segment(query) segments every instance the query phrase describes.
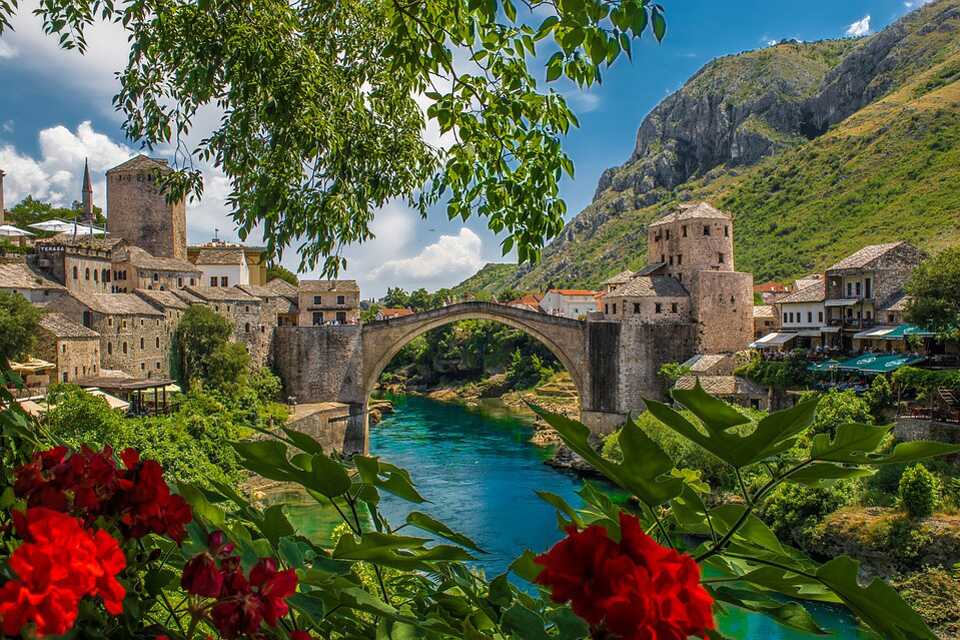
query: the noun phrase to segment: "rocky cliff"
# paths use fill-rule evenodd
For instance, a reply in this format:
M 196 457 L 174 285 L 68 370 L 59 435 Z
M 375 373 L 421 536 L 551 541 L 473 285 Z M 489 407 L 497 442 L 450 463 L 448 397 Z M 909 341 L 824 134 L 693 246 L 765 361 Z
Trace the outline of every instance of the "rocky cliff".
M 639 127 L 634 154 L 623 164 L 603 172 L 592 203 L 572 220 L 544 252 L 543 262 L 502 275 L 501 286 L 531 290 L 554 284 L 595 286 L 609 274 L 644 263 L 646 223 L 665 208 L 696 196 L 727 207 L 747 233 L 738 233 L 738 266 L 757 269 L 761 277 L 788 277 L 819 267 L 863 239 L 864 229 L 852 224 L 852 217 L 874 224 L 867 237 L 915 229 L 917 225 L 890 224 L 890 217 L 918 222 L 923 233 L 913 239 L 926 246 L 960 235 L 960 208 L 947 187 L 912 199 L 935 201 L 933 221 L 920 210 L 902 210 L 904 191 L 919 187 L 922 175 L 945 176 L 954 160 L 952 138 L 960 129 L 957 88 L 960 77 L 960 0 L 939 0 L 923 7 L 869 38 L 809 43 L 789 42 L 712 61 L 648 114 Z M 945 149 L 913 172 L 913 181 L 905 186 L 875 180 L 865 197 L 877 199 L 872 209 L 849 216 L 842 206 L 863 203 L 843 190 L 862 188 L 861 182 L 849 179 L 844 165 L 888 142 L 888 155 L 895 150 L 910 155 L 909 133 L 901 128 L 903 116 L 917 121 L 913 135 L 925 139 L 932 130 Z M 783 200 L 784 181 L 770 179 L 783 159 L 794 163 L 794 175 L 810 175 L 806 185 L 791 183 L 797 197 Z M 826 240 L 810 245 L 796 235 L 812 221 L 829 232 Z M 795 225 L 778 224 L 785 212 L 768 208 L 771 201 L 806 212 Z M 819 189 L 829 189 L 834 210 L 815 207 Z M 882 156 L 872 164 L 876 178 L 884 172 Z M 830 184 L 819 183 L 820 173 L 833 171 Z M 772 266 L 763 263 L 789 255 L 797 256 Z M 927 94 L 936 94 L 935 110 Z M 872 167 L 860 167 L 868 175 Z

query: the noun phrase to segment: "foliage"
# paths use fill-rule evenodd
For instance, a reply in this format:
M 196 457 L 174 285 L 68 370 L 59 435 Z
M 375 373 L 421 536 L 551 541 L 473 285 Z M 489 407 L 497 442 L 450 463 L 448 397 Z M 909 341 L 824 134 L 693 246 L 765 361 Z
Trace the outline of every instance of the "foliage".
M 789 541 L 794 544 L 803 547 L 811 528 L 822 521 L 828 515 L 841 507 L 855 502 L 858 490 L 858 483 L 854 480 L 846 480 L 823 486 L 810 487 L 794 483 L 782 484 L 769 493 L 769 497 L 758 510 L 758 515 L 773 531 L 780 539 Z
M 54 219 L 58 219 L 68 222 L 82 218 L 83 214 L 80 203 L 76 201 L 72 208 L 62 207 L 57 207 L 47 202 L 35 199 L 32 195 L 28 195 L 7 212 L 7 222 L 25 229 L 29 225 Z M 106 220 L 100 207 L 94 205 L 94 224 L 102 226 L 106 224 Z
M 205 379 L 208 384 L 215 388 L 225 388 L 231 385 L 246 385 L 246 376 L 251 364 L 251 359 L 247 351 L 246 346 L 240 343 L 230 341 L 219 345 L 207 356 L 205 363 L 207 373 Z
M 299 282 L 297 275 L 282 265 L 275 263 L 268 266 L 266 272 L 266 280 L 268 282 L 274 279 L 279 279 L 285 281 L 294 286 L 298 286 Z
M 952 247 L 946 249 L 939 254 L 926 260 L 916 268 L 906 286 L 907 293 L 911 296 L 906 313 L 906 318 L 912 323 L 936 332 L 942 339 L 960 339 L 960 247 Z
M 807 369 L 808 364 L 802 352 L 791 352 L 785 360 L 764 360 L 759 353 L 754 352 L 750 355 L 750 360 L 736 369 L 733 374 L 747 378 L 761 384 L 782 388 L 804 386 L 812 379 Z
M 676 362 L 670 362 L 662 364 L 658 371 L 658 375 L 667 382 L 669 386 L 673 386 L 674 383 L 682 377 L 688 375 L 690 372 L 690 368 Z
M 210 369 L 210 358 L 216 350 L 226 344 L 233 333 L 233 328 L 228 320 L 205 305 L 191 305 L 183 315 L 176 329 L 176 341 L 181 359 L 180 370 L 187 381 L 208 379 L 212 373 Z
M 8 362 L 28 355 L 35 344 L 41 312 L 20 294 L 7 291 L 0 291 L 0 368 L 5 368 Z
M 885 375 L 876 375 L 872 381 L 870 387 L 864 395 L 864 399 L 868 403 L 871 412 L 875 418 L 880 418 L 883 410 L 890 406 L 893 398 L 893 395 L 890 383 Z
M 902 392 L 912 391 L 925 393 L 941 387 L 960 391 L 960 371 L 952 370 L 945 370 L 923 369 L 904 365 L 892 374 L 893 383 L 898 386 Z
M 941 567 L 928 567 L 898 582 L 897 587 L 906 602 L 912 606 L 932 627 L 939 637 L 955 637 L 960 631 L 960 580 L 955 572 Z
M 848 423 L 874 424 L 873 416 L 869 402 L 851 390 L 843 390 L 831 389 L 822 395 L 810 391 L 802 396 L 802 400 L 807 400 L 814 397 L 820 397 L 816 416 L 811 430 L 813 434 L 821 433 L 834 434 L 838 428 Z
M 511 263 L 487 263 L 477 272 L 451 289 L 451 295 L 458 299 L 477 299 L 478 295 L 486 294 L 495 297 L 502 302 L 511 300 L 518 297 L 515 292 L 505 288 L 504 284 L 516 269 L 518 265 Z
M 514 1 L 433 0 L 415 8 L 391 1 L 293 4 L 173 3 L 144 11 L 140 5 L 49 0 L 37 9 L 47 32 L 58 38 L 62 47 L 86 50 L 85 32 L 96 17 L 124 26 L 133 51 L 119 77 L 121 87 L 115 103 L 124 116 L 126 135 L 148 147 L 172 146 L 183 169 L 162 178 L 170 196 L 201 195 L 204 180 L 193 162 L 205 160 L 222 169 L 232 185 L 227 200 L 243 239 L 260 224 L 272 259 L 296 241 L 304 272 L 322 260 L 324 272 L 331 275 L 346 264 L 340 250 L 345 244 L 371 239 L 372 212 L 396 198 L 408 197 L 421 213 L 443 198 L 450 218 L 483 215 L 492 231 L 502 235 L 504 255 L 515 247 L 520 261 L 537 259 L 544 239 L 562 230 L 566 208 L 557 191 L 562 174 L 573 175 L 573 164 L 560 147 L 561 138 L 577 121 L 559 91 L 539 88 L 537 54 L 558 47 L 545 64 L 547 83 L 564 77 L 583 89 L 601 80 L 601 67 L 610 65 L 623 53 L 631 56 L 632 40 L 648 32 L 662 40 L 666 27 L 662 6 L 643 0 L 557 2 L 551 15 L 534 27 L 529 10 L 519 17 Z M 212 130 L 194 130 L 198 110 L 213 106 L 223 115 Z M 427 122 L 451 141 L 437 149 L 422 138 Z M 0 32 L 16 8 L 16 3 L 0 3 Z M 200 141 L 194 149 L 182 144 L 190 135 Z M 418 98 L 430 101 L 423 112 Z
M 513 389 L 527 389 L 535 386 L 552 375 L 554 370 L 544 365 L 540 357 L 536 353 L 524 356 L 519 348 L 514 351 L 506 371 L 507 380 Z
M 367 323 L 375 321 L 380 309 L 379 305 L 375 303 L 371 303 L 367 308 L 360 310 L 360 321 L 363 323 Z
M 918 518 L 927 517 L 933 514 L 939 500 L 939 484 L 936 478 L 921 464 L 917 464 L 905 469 L 900 479 L 898 494 L 903 507 L 912 518 Z

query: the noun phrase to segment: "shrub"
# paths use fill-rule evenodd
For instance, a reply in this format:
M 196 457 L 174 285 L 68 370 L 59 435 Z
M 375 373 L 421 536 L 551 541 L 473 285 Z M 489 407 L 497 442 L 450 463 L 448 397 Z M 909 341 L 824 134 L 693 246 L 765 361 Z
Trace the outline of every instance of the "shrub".
M 832 436 L 840 425 L 850 423 L 873 424 L 874 420 L 868 402 L 855 394 L 852 390 L 838 391 L 834 389 L 823 395 L 817 406 L 816 415 L 810 434 L 827 433 Z
M 926 567 L 921 571 L 911 575 L 895 585 L 898 589 L 906 602 L 916 610 L 939 637 L 956 637 L 960 630 L 960 577 L 941 567 Z
M 869 405 L 871 411 L 875 417 L 879 418 L 881 411 L 890 405 L 892 398 L 892 391 L 891 386 L 885 375 L 877 375 L 873 380 L 869 389 L 865 395 L 865 400 Z
M 511 361 L 506 371 L 507 380 L 512 387 L 523 389 L 533 387 L 553 373 L 552 369 L 544 365 L 540 357 L 536 354 L 531 354 L 524 356 L 519 348 L 513 352 Z
M 901 477 L 899 484 L 899 495 L 902 506 L 912 518 L 917 518 L 931 516 L 939 499 L 939 488 L 937 480 L 923 465 L 917 464 L 906 469 Z
M 802 546 L 809 530 L 820 522 L 828 515 L 841 507 L 854 502 L 859 492 L 859 482 L 847 480 L 823 487 L 814 488 L 793 483 L 785 483 L 773 490 L 757 511 L 759 516 L 781 539 L 791 540 L 796 544 Z

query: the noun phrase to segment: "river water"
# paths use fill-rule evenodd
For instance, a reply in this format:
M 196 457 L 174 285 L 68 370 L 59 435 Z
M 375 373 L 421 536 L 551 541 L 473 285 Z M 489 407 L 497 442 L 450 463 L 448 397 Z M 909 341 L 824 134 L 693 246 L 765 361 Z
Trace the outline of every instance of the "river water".
M 550 452 L 527 442 L 532 430 L 523 421 L 490 405 L 479 411 L 417 397 L 395 398 L 396 412 L 371 429 L 370 452 L 410 471 L 420 492 L 431 503 L 415 507 L 386 494 L 380 506 L 393 525 L 401 523 L 410 509 L 425 511 L 473 539 L 486 553 L 477 561 L 490 578 L 505 571 L 510 562 L 527 549 L 542 553 L 561 538 L 554 509 L 535 495 L 536 489 L 560 495 L 576 507 L 583 503 L 576 494 L 582 481 L 542 464 Z M 732 638 L 751 640 L 790 640 L 819 637 L 787 630 L 764 617 L 732 608 L 719 620 L 720 630 Z M 856 629 L 853 620 L 843 612 L 830 607 L 819 607 L 813 612 L 818 622 L 830 631 L 833 638 L 856 639 L 869 637 Z

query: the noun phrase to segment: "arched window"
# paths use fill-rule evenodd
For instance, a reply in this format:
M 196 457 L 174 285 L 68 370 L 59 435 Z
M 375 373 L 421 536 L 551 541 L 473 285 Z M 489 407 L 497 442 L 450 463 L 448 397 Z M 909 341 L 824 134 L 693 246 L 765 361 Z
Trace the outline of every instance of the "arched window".
M 160 349 L 160 340 L 159 336 L 157 337 L 156 338 L 156 348 Z
M 248 333 L 250 332 L 250 325 L 249 323 L 245 323 L 245 332 Z
M 122 350 L 123 354 L 127 354 L 128 352 L 128 347 L 127 342 L 123 342 L 122 345 Z
M 112 355 L 112 343 L 110 342 L 108 342 L 107 349 L 108 355 Z
M 143 337 L 141 337 L 140 340 L 140 348 L 143 349 L 145 348 L 145 341 Z
M 78 279 L 78 268 L 75 264 L 72 269 L 73 277 L 74 281 Z
M 85 280 L 89 281 L 90 279 L 90 270 L 91 269 L 87 268 L 85 270 Z
M 93 272 L 93 278 L 94 282 L 99 282 L 99 275 L 98 270 L 95 269 Z

